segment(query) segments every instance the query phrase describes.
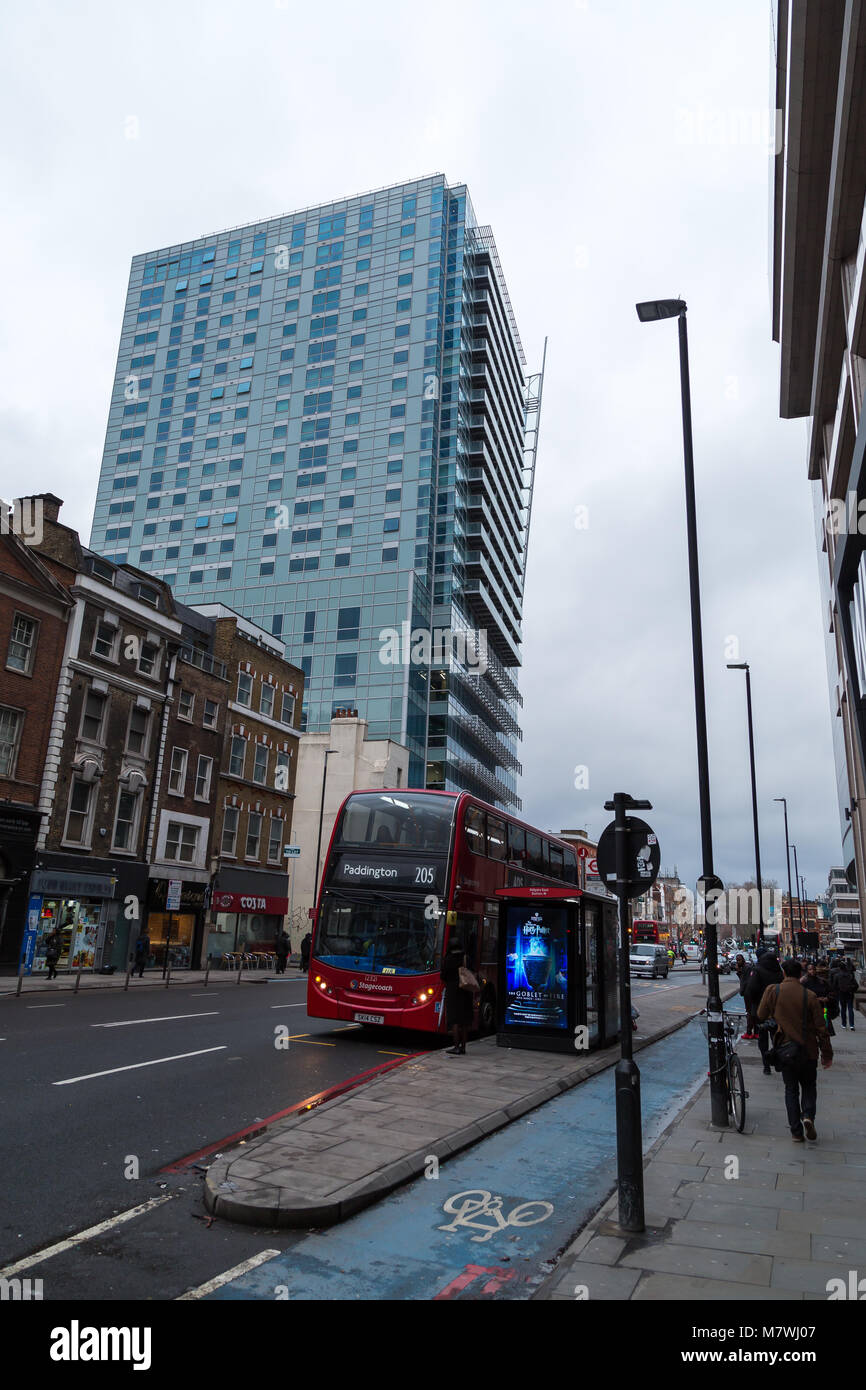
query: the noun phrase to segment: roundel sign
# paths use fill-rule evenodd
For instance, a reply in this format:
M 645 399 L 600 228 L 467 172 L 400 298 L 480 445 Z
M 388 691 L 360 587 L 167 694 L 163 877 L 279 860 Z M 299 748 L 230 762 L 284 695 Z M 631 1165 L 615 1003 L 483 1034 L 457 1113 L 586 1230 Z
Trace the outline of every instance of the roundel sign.
M 627 831 L 626 876 L 626 895 L 630 898 L 638 896 L 649 888 L 655 882 L 660 866 L 660 849 L 657 838 L 651 827 L 639 818 L 630 815 L 626 820 Z M 598 844 L 597 863 L 600 871 L 599 876 L 607 888 L 613 892 L 617 892 L 615 836 L 615 823 L 611 822 L 603 832 Z

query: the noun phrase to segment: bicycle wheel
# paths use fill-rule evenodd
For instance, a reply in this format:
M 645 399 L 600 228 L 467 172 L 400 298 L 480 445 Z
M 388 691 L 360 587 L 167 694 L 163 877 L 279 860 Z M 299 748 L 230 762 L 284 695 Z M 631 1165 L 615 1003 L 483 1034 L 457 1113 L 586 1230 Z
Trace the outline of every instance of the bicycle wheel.
M 736 1127 L 739 1132 L 743 1131 L 745 1123 L 746 1109 L 746 1094 L 741 1063 L 736 1054 L 732 1053 L 728 1059 L 729 1103 Z

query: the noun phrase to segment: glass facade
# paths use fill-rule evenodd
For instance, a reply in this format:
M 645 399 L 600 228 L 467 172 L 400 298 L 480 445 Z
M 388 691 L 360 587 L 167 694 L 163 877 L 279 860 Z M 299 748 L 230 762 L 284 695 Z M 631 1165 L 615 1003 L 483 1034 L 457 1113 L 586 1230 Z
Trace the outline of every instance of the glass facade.
M 369 721 L 371 737 L 392 737 L 410 748 L 410 786 L 467 791 L 516 810 L 521 615 L 528 498 L 524 463 L 527 387 L 524 357 L 490 228 L 478 227 L 466 189 L 434 176 L 138 256 L 132 265 L 92 534 L 91 548 L 160 576 L 189 604 L 222 602 L 280 637 L 306 674 L 305 729 L 326 730 L 334 711 L 352 709 Z

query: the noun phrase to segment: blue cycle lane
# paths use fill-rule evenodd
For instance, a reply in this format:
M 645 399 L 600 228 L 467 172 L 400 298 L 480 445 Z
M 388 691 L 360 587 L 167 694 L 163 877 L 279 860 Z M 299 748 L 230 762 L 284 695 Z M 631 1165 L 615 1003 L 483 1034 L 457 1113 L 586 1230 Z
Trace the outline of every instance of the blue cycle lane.
M 345 1300 L 529 1299 L 559 1253 L 606 1199 L 616 1183 L 616 1136 L 613 1068 L 608 1069 L 440 1166 L 438 1177 L 420 1178 L 337 1227 L 304 1236 L 279 1255 L 206 1296 L 215 1300 Z M 706 1074 L 706 1043 L 694 1021 L 638 1054 L 645 1150 L 667 1126 Z

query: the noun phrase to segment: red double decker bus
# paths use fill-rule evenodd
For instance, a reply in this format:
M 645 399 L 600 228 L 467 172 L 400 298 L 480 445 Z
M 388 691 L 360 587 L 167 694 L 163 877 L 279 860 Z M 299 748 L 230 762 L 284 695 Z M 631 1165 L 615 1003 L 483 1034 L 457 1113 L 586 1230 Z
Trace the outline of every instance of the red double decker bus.
M 499 910 L 497 888 L 577 884 L 577 858 L 574 848 L 467 794 L 393 789 L 351 793 L 340 807 L 329 847 L 314 924 L 307 998 L 309 1016 L 437 1032 L 445 1029 L 440 968 L 451 934 L 457 934 L 482 987 L 476 1018 L 477 1027 L 489 1031 L 496 1018 Z
M 652 919 L 636 919 L 632 922 L 631 939 L 633 943 L 654 943 L 668 945 L 670 941 L 670 928 Z

